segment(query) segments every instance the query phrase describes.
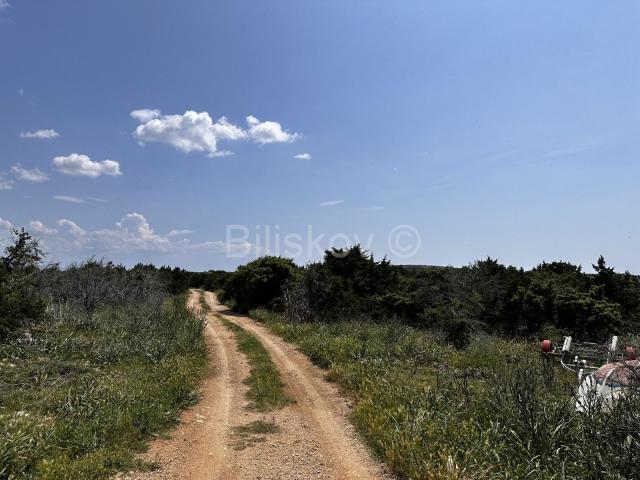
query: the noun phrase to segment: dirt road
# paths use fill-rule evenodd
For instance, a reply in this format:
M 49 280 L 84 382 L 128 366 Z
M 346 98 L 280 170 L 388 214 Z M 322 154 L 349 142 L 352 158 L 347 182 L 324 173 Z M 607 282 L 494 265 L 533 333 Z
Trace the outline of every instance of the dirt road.
M 171 438 L 154 441 L 145 458 L 161 465 L 158 471 L 126 475 L 126 479 L 263 480 L 325 479 L 349 480 L 390 479 L 382 464 L 373 459 L 347 419 L 350 409 L 347 401 L 339 395 L 336 387 L 324 379 L 324 373 L 293 347 L 271 333 L 248 317 L 236 315 L 218 302 L 214 294 L 207 292 L 206 300 L 212 311 L 208 316 L 205 335 L 210 351 L 210 372 L 203 387 L 201 401 L 182 415 L 182 422 L 171 434 Z M 237 349 L 234 337 L 215 317 L 216 312 L 255 335 L 269 352 L 285 384 L 286 394 L 296 402 L 272 413 L 262 414 L 248 408 L 244 394 L 247 388 L 242 381 L 249 376 L 249 367 L 245 358 Z M 261 421 L 277 424 L 278 432 L 246 434 L 247 428 Z M 198 309 L 199 292 L 192 291 L 189 300 L 191 307 Z

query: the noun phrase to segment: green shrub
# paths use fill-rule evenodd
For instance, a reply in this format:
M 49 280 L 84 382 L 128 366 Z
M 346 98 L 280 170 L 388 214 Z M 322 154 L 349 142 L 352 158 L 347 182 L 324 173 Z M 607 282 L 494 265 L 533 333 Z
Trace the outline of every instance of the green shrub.
M 224 287 L 224 300 L 233 299 L 238 310 L 244 312 L 256 307 L 281 307 L 281 298 L 284 286 L 294 275 L 297 269 L 294 263 L 289 259 L 270 256 L 265 256 L 238 268 L 227 280 Z
M 45 303 L 37 287 L 37 277 L 43 256 L 38 240 L 23 229 L 12 231 L 13 243 L 5 249 L 5 255 L 0 258 L 0 339 L 12 333 L 28 321 L 38 321 L 44 316 Z

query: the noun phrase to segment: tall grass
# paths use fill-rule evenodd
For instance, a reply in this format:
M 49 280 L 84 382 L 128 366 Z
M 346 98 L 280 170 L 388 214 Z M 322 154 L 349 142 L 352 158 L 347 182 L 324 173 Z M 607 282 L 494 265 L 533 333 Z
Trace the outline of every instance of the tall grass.
M 50 319 L 9 342 L 0 344 L 0 479 L 36 478 L 41 479 L 62 479 L 71 478 L 94 479 L 106 478 L 120 469 L 145 466 L 135 460 L 135 453 L 143 449 L 147 438 L 166 429 L 176 421 L 179 411 L 197 399 L 196 384 L 203 372 L 206 361 L 206 349 L 201 336 L 203 321 L 185 307 L 185 296 L 178 296 L 167 301 L 160 307 L 145 306 L 107 307 L 91 315 L 59 308 Z
M 571 374 L 542 359 L 534 345 L 486 336 L 475 336 L 466 350 L 457 350 L 446 345 L 438 335 L 395 324 L 377 324 L 353 322 L 324 323 L 291 323 L 271 312 L 259 310 L 251 314 L 286 340 L 294 343 L 317 364 L 330 370 L 330 378 L 339 383 L 355 400 L 353 420 L 375 451 L 401 476 L 411 479 L 631 479 L 639 477 L 640 453 L 640 398 L 630 395 L 610 412 L 598 411 L 585 415 L 576 413 L 572 394 L 575 382 Z

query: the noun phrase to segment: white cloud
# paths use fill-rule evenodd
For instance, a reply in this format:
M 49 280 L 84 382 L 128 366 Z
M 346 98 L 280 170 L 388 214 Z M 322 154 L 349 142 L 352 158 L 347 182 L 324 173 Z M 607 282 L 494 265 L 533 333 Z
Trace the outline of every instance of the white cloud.
M 57 233 L 57 230 L 54 228 L 50 228 L 48 227 L 40 221 L 36 220 L 32 220 L 29 224 L 30 230 L 36 233 L 44 235 L 53 235 Z
M 81 198 L 71 196 L 63 195 L 55 195 L 52 197 L 56 200 L 72 203 L 80 204 L 85 203 L 85 200 Z
M 312 158 L 312 156 L 308 153 L 304 153 L 295 155 L 294 156 L 293 158 L 301 160 L 311 160 Z
M 10 2 L 9 4 L 8 0 L 0 0 L 0 9 L 2 9 L 10 7 Z
M 135 120 L 141 123 L 145 123 L 151 120 L 159 117 L 161 113 L 159 109 L 141 109 L 139 110 L 135 110 L 130 113 L 130 116 Z
M 12 190 L 14 183 L 14 181 L 8 178 L 6 172 L 0 172 L 0 191 Z
M 151 142 L 166 143 L 186 153 L 197 151 L 213 153 L 217 152 L 217 140 L 236 140 L 244 138 L 246 134 L 238 127 L 229 123 L 224 117 L 214 124 L 210 115 L 206 112 L 187 111 L 182 115 L 166 115 L 148 120 L 137 127 L 133 136 L 139 141 L 143 143 Z
M 240 257 L 244 255 L 248 255 L 257 251 L 256 247 L 252 244 L 245 241 L 228 243 L 223 241 L 217 240 L 219 241 L 209 241 L 196 244 L 191 244 L 187 243 L 185 246 L 193 250 L 206 250 Z
M 94 230 L 85 230 L 69 219 L 61 219 L 56 222 L 61 231 L 58 239 L 62 242 L 66 241 L 66 249 L 76 252 L 79 248 L 92 252 L 113 253 L 158 252 L 171 252 L 175 253 L 199 250 L 205 250 L 220 253 L 231 253 L 235 254 L 252 251 L 253 246 L 247 242 L 227 243 L 220 241 L 208 241 L 200 243 L 191 243 L 189 239 L 177 238 L 194 233 L 191 229 L 174 229 L 164 236 L 156 234 L 145 217 L 141 214 L 134 212 L 128 214 L 115 224 L 113 228 Z
M 288 132 L 283 129 L 280 123 L 271 121 L 260 122 L 255 116 L 248 116 L 246 120 L 249 127 L 248 133 L 252 140 L 260 144 L 279 143 L 288 143 L 294 141 L 298 136 L 298 134 Z
M 162 250 L 168 246 L 169 242 L 167 238 L 155 234 L 149 223 L 143 215 L 134 212 L 127 215 L 116 224 L 117 229 L 110 232 L 117 232 L 116 237 L 121 237 L 126 243 L 130 243 L 137 248 L 144 250 L 154 250 L 158 249 Z
M 117 176 L 122 174 L 119 167 L 119 163 L 113 160 L 93 161 L 87 156 L 81 154 L 73 153 L 68 156 L 58 156 L 53 159 L 53 164 L 56 169 L 62 173 L 70 175 L 79 176 L 98 177 L 102 175 Z
M 12 223 L 8 221 L 1 218 L 0 219 L 0 230 L 11 230 L 13 227 Z
M 212 158 L 216 158 L 232 156 L 236 154 L 235 153 L 231 151 L 227 150 L 220 150 L 209 154 L 208 157 Z
M 329 201 L 321 202 L 319 205 L 322 207 L 332 206 L 344 203 L 344 200 L 333 200 Z
M 257 252 L 257 247 L 245 241 L 232 242 L 216 241 L 206 241 L 196 244 L 183 236 L 195 233 L 190 229 L 172 229 L 165 235 L 156 234 L 145 217 L 139 213 L 133 212 L 126 215 L 111 227 L 93 230 L 83 228 L 75 222 L 67 218 L 56 220 L 56 228 L 50 227 L 38 220 L 32 220 L 28 226 L 29 231 L 44 236 L 43 244 L 54 259 L 60 255 L 77 259 L 92 255 L 105 256 L 146 252 L 159 252 L 163 254 L 193 254 L 197 252 L 223 253 L 236 256 Z M 8 232 L 13 226 L 10 221 L 0 218 L 0 244 L 2 232 Z
M 226 117 L 221 117 L 212 127 L 214 133 L 217 138 L 221 140 L 228 140 L 233 141 L 242 140 L 247 137 L 247 133 L 239 127 L 229 122 Z
M 262 144 L 290 142 L 296 139 L 299 135 L 290 133 L 284 130 L 280 123 L 271 121 L 261 122 L 253 116 L 246 117 L 249 129 L 245 130 L 230 122 L 223 116 L 215 123 L 208 112 L 187 111 L 181 115 L 162 115 L 159 110 L 144 109 L 131 112 L 131 117 L 140 122 L 133 133 L 134 138 L 142 145 L 152 142 L 168 144 L 181 151 L 188 153 L 195 151 L 206 152 L 212 157 L 226 156 L 233 153 L 225 150 L 219 152 L 217 144 L 221 141 L 233 141 L 250 140 Z
M 171 244 L 168 238 L 156 234 L 144 216 L 136 212 L 132 212 L 124 217 L 111 228 L 90 231 L 82 228 L 74 222 L 68 219 L 59 219 L 56 224 L 62 229 L 67 238 L 61 236 L 60 240 L 67 240 L 67 247 L 82 248 L 94 251 L 128 253 L 139 251 L 164 251 L 170 248 Z
M 600 146 L 602 144 L 597 141 L 593 141 L 574 145 L 568 147 L 555 150 L 547 152 L 540 156 L 540 159 L 547 159 L 559 157 L 571 156 L 580 153 L 586 152 L 594 149 Z
M 169 238 L 179 236 L 189 235 L 194 233 L 194 231 L 192 230 L 185 229 L 181 230 L 173 229 L 166 236 Z
M 37 168 L 31 169 L 31 170 L 23 168 L 20 164 L 15 164 L 17 165 L 12 166 L 10 170 L 12 174 L 14 174 L 17 179 L 30 182 L 40 183 L 49 180 L 48 176 L 43 172 Z
M 50 139 L 55 138 L 61 136 L 56 130 L 52 129 L 43 129 L 32 132 L 28 131 L 29 132 L 23 132 L 20 134 L 21 138 L 30 139 Z
M 66 219 L 61 219 L 56 222 L 59 227 L 65 227 L 68 233 L 75 237 L 82 237 L 87 233 L 74 222 L 70 220 Z

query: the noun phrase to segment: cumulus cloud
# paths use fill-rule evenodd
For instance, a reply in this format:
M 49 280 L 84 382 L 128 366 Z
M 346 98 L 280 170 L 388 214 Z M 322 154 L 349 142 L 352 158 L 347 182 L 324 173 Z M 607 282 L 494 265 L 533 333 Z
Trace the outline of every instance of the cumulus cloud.
M 256 118 L 252 116 L 247 117 L 248 129 L 244 129 L 232 123 L 224 116 L 214 122 L 209 112 L 186 111 L 183 115 L 162 115 L 159 110 L 144 109 L 131 112 L 131 117 L 140 122 L 133 133 L 134 138 L 142 145 L 153 142 L 168 144 L 181 151 L 188 153 L 196 151 L 208 153 L 210 157 L 226 156 L 233 153 L 218 150 L 218 142 L 223 141 L 233 141 L 250 140 L 261 144 L 291 142 L 297 138 L 297 134 L 287 132 L 278 122 L 269 121 L 261 122 Z
M 169 249 L 171 245 L 167 237 L 156 234 L 144 216 L 135 212 L 128 214 L 115 224 L 113 228 L 94 230 L 85 230 L 73 221 L 65 218 L 57 221 L 57 225 L 61 230 L 61 240 L 76 249 L 81 248 L 94 251 L 126 253 L 144 251 L 164 251 Z
M 344 200 L 333 200 L 329 201 L 321 202 L 319 205 L 322 207 L 333 206 L 344 203 Z
M 12 166 L 10 170 L 13 175 L 19 180 L 31 182 L 39 183 L 49 180 L 48 176 L 43 172 L 37 168 L 31 169 L 27 169 L 23 168 L 20 164 L 17 164 Z
M 138 126 L 134 133 L 134 137 L 142 143 L 155 142 L 168 144 L 186 153 L 194 151 L 202 151 L 212 153 L 217 152 L 217 143 L 219 139 L 237 140 L 243 136 L 244 132 L 239 128 L 229 123 L 224 117 L 214 124 L 210 115 L 206 112 L 187 111 L 184 115 L 167 115 L 157 118 L 153 118 Z
M 32 132 L 28 131 L 20 134 L 21 138 L 30 139 L 50 139 L 55 138 L 61 136 L 56 130 L 52 129 L 43 129 Z
M 294 141 L 298 136 L 298 134 L 288 132 L 283 129 L 280 123 L 271 121 L 260 122 L 255 116 L 248 116 L 246 120 L 249 127 L 248 133 L 252 140 L 260 144 L 281 143 L 288 143 Z
M 93 161 L 86 155 L 73 153 L 68 156 L 58 156 L 53 159 L 53 165 L 58 171 L 65 174 L 77 176 L 98 177 L 102 175 L 113 176 L 117 176 L 122 174 L 118 162 L 111 160 L 97 161 Z
M 32 220 L 29 224 L 29 229 L 33 232 L 44 235 L 53 235 L 57 233 L 57 230 L 54 228 L 50 228 L 40 221 L 36 220 Z
M 141 123 L 145 123 L 151 120 L 159 117 L 161 113 L 160 110 L 154 109 L 141 109 L 139 110 L 135 110 L 130 113 L 130 116 L 135 120 Z
M 71 219 L 63 218 L 56 221 L 55 226 L 49 226 L 39 220 L 32 220 L 27 226 L 28 230 L 43 237 L 43 245 L 54 259 L 59 256 L 81 259 L 89 255 L 106 256 L 116 256 L 120 254 L 159 253 L 163 255 L 201 255 L 205 253 L 234 255 L 235 257 L 257 252 L 257 248 L 249 242 L 243 241 L 234 242 L 214 241 L 192 242 L 184 236 L 194 233 L 191 229 L 173 229 L 164 235 L 156 233 L 144 215 L 132 211 L 110 227 L 97 229 L 86 229 Z M 13 226 L 10 221 L 0 218 L 0 244 L 2 240 L 2 234 L 6 235 Z
M 81 204 L 86 202 L 84 199 L 72 196 L 62 195 L 55 195 L 52 197 L 56 200 L 71 203 Z
M 116 232 L 116 237 L 121 238 L 132 245 L 137 249 L 146 250 L 161 250 L 166 248 L 169 244 L 168 238 L 155 234 L 145 217 L 141 214 L 133 212 L 128 214 L 116 224 L 117 229 L 111 232 Z
M 56 222 L 59 227 L 64 228 L 70 234 L 75 237 L 80 237 L 85 236 L 86 232 L 74 222 L 70 220 L 66 219 L 61 219 Z
M 239 127 L 229 122 L 226 117 L 221 117 L 212 127 L 214 135 L 221 140 L 228 140 L 233 141 L 242 140 L 247 137 L 247 133 Z
M 294 157 L 293 158 L 301 160 L 311 160 L 312 158 L 312 156 L 308 153 L 302 153 L 300 154 L 294 155 Z
M 208 241 L 200 243 L 193 243 L 186 239 L 175 238 L 195 233 L 191 230 L 183 229 L 172 229 L 165 236 L 155 233 L 146 218 L 140 213 L 133 212 L 128 214 L 115 224 L 113 228 L 94 230 L 85 230 L 70 219 L 61 219 L 56 222 L 61 231 L 60 236 L 66 239 L 68 248 L 74 250 L 80 249 L 110 253 L 161 252 L 185 253 L 191 251 L 210 251 L 218 253 L 235 254 L 252 251 L 253 247 L 249 242 L 227 243 L 220 241 Z

